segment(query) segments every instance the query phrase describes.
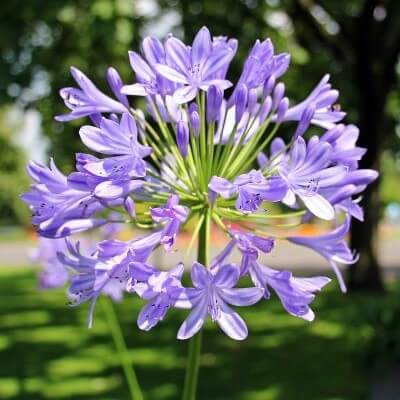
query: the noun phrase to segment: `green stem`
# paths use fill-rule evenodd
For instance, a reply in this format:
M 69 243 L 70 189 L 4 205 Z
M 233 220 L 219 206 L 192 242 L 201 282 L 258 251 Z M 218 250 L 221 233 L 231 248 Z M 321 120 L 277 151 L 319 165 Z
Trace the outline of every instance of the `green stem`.
M 198 376 L 200 364 L 200 360 L 202 336 L 202 332 L 201 330 L 189 341 L 189 348 L 186 372 L 183 395 L 183 400 L 195 400 L 196 398 Z M 198 262 L 207 267 L 209 263 L 209 253 L 211 218 L 211 210 L 207 210 L 202 224 L 200 229 L 198 247 Z
M 103 296 L 101 303 L 110 327 L 111 332 L 120 360 L 128 384 L 131 400 L 144 400 L 143 395 L 138 381 L 134 369 L 132 362 L 128 358 L 128 351 L 115 310 L 112 301 L 107 296 Z

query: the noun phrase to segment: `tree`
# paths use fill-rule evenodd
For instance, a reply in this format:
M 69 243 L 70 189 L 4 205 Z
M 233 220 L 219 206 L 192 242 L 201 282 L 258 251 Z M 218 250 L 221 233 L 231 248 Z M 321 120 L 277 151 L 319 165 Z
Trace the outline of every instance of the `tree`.
M 23 108 L 35 108 L 42 114 L 42 129 L 49 137 L 51 144 L 51 152 L 64 169 L 70 169 L 75 162 L 70 156 L 80 149 L 77 131 L 80 122 L 64 125 L 54 121 L 54 116 L 67 112 L 58 94 L 60 88 L 74 85 L 68 69 L 72 65 L 84 70 L 100 87 L 105 88 L 105 73 L 107 66 L 114 65 L 127 80 L 132 80 L 133 76 L 128 61 L 127 51 L 139 43 L 139 29 L 142 19 L 136 15 L 133 2 L 108 0 L 54 0 L 45 3 L 41 0 L 5 1 L 0 4 L 0 53 L 3 61 L 0 65 L 0 104 L 16 103 Z
M 335 77 L 339 86 L 345 94 L 344 98 L 350 100 L 348 105 L 360 127 L 359 145 L 368 148 L 368 152 L 361 162 L 361 168 L 380 169 L 380 158 L 383 150 L 390 140 L 394 132 L 393 122 L 387 116 L 386 111 L 389 97 L 398 83 L 396 71 L 400 49 L 400 2 L 393 0 L 380 1 L 376 0 L 330 2 L 326 1 L 299 0 L 287 2 L 287 9 L 294 23 L 297 38 L 304 46 L 312 51 L 327 51 L 334 57 L 337 64 L 338 72 Z M 350 268 L 349 279 L 349 286 L 354 289 L 367 289 L 379 291 L 384 288 L 378 262 L 376 249 L 377 227 L 380 216 L 379 180 L 367 189 L 362 202 L 365 212 L 365 223 L 354 221 L 352 228 L 352 246 L 360 255 L 359 262 Z M 329 25 L 335 29 L 329 33 Z

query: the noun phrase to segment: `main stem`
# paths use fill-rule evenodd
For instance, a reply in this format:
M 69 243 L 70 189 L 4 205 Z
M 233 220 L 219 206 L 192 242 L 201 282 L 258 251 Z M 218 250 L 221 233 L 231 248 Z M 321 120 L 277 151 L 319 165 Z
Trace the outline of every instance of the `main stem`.
M 143 395 L 131 361 L 127 357 L 128 351 L 115 310 L 112 301 L 107 296 L 103 296 L 102 300 L 102 304 L 106 317 L 108 321 L 113 339 L 117 350 L 124 373 L 128 384 L 131 400 L 143 400 Z
M 197 386 L 200 363 L 200 359 L 202 339 L 202 332 L 201 330 L 189 341 L 189 348 L 186 372 L 183 395 L 183 400 L 195 400 L 196 398 Z M 205 210 L 204 220 L 200 229 L 198 247 L 198 262 L 207 267 L 209 263 L 209 253 L 211 217 L 211 210 Z

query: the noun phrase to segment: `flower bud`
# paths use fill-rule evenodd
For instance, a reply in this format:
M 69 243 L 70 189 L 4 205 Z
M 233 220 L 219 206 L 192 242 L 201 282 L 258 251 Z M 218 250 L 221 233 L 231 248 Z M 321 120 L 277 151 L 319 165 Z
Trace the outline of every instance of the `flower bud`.
M 248 99 L 248 90 L 246 86 L 247 85 L 242 84 L 238 89 L 235 95 L 235 100 L 234 98 L 235 106 L 235 117 L 236 123 L 239 123 L 245 111 Z
M 218 87 L 214 85 L 212 85 L 208 88 L 207 93 L 207 122 L 209 123 L 217 120 L 219 116 L 220 112 L 220 108 L 222 103 L 223 98 L 223 94 L 222 90 Z
M 302 114 L 299 122 L 296 129 L 294 136 L 295 139 L 303 135 L 308 128 L 314 115 L 316 108 L 314 103 L 310 103 L 304 110 Z
M 186 157 L 188 152 L 189 138 L 189 131 L 188 124 L 184 121 L 182 120 L 177 123 L 176 128 L 176 137 L 177 143 L 179 150 L 183 157 Z
M 255 89 L 250 89 L 248 95 L 248 108 L 251 114 L 252 113 L 253 113 L 257 104 L 257 96 L 258 98 L 257 90 Z
M 131 218 L 135 218 L 136 217 L 135 204 L 131 197 L 127 196 L 129 197 L 126 197 L 123 204 L 124 208 L 128 214 Z
M 264 83 L 263 92 L 263 96 L 266 97 L 270 95 L 271 94 L 276 82 L 276 79 L 274 75 L 271 75 Z
M 287 97 L 284 97 L 280 102 L 278 107 L 277 114 L 277 123 L 281 123 L 288 109 L 289 105 L 289 101 Z
M 285 86 L 284 84 L 280 82 L 275 87 L 273 91 L 272 100 L 272 109 L 275 111 L 280 104 L 285 92 Z
M 261 107 L 260 115 L 259 116 L 260 122 L 263 122 L 268 116 L 271 111 L 272 107 L 272 100 L 270 96 L 266 97 Z
M 193 110 L 189 115 L 190 123 L 192 130 L 192 131 L 196 138 L 197 136 L 198 138 L 200 131 L 200 118 L 199 114 L 197 110 Z

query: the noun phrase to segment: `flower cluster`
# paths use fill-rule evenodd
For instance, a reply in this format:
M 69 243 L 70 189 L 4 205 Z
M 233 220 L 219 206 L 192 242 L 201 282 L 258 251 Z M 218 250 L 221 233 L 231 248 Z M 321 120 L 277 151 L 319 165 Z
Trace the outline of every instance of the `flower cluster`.
M 345 114 L 335 106 L 339 92 L 331 87 L 328 75 L 324 76 L 306 99 L 295 106 L 290 104 L 282 79 L 290 63 L 289 54 L 276 53 L 271 40 L 256 41 L 245 61 L 242 72 L 236 84 L 227 79 L 228 68 L 237 50 L 237 40 L 224 37 L 212 37 L 204 26 L 189 46 L 170 34 L 164 42 L 149 36 L 142 41 L 142 53 L 129 52 L 129 60 L 135 75 L 135 83 L 125 85 L 115 69 L 108 69 L 107 79 L 114 98 L 102 92 L 79 70 L 72 68 L 71 73 L 80 88 L 63 88 L 60 93 L 70 113 L 56 117 L 60 122 L 88 116 L 93 124 L 80 127 L 79 135 L 84 145 L 97 155 L 82 153 L 76 154 L 76 171 L 64 176 L 52 159 L 49 167 L 32 162 L 27 169 L 34 183 L 23 198 L 33 212 L 32 222 L 41 236 L 66 243 L 66 247 L 58 250 L 58 262 L 68 267 L 72 276 L 62 275 L 60 281 L 70 280 L 69 294 L 74 305 L 90 301 L 90 322 L 97 298 L 116 282 L 128 293 L 134 293 L 147 302 L 138 316 L 138 327 L 144 330 L 152 329 L 163 319 L 170 308 L 191 309 L 178 331 L 178 339 L 189 339 L 201 329 L 208 315 L 233 339 L 242 340 L 247 337 L 247 325 L 231 306 L 250 306 L 276 293 L 286 312 L 310 322 L 315 317 L 310 305 L 318 292 L 331 280 L 326 277 L 296 278 L 290 271 L 273 269 L 260 261 L 268 257 L 277 243 L 272 226 L 281 225 L 280 238 L 314 250 L 329 262 L 337 276 L 342 290 L 347 290 L 337 263 L 351 264 L 357 260 L 345 242 L 352 217 L 363 220 L 363 212 L 358 204 L 360 192 L 378 176 L 375 171 L 358 169 L 358 163 L 366 150 L 356 146 L 358 128 L 342 123 Z M 194 221 L 193 239 L 199 238 L 199 258 L 191 267 L 192 288 L 181 284 L 185 269 L 182 262 L 170 270 L 162 270 L 148 260 L 158 246 L 167 253 L 175 248 L 177 236 L 187 221 Z M 85 254 L 69 236 L 98 227 L 119 224 L 127 223 L 152 231 L 126 242 L 108 237 Z M 333 231 L 317 237 L 296 237 L 288 226 L 298 226 L 315 218 L 333 222 Z M 212 260 L 207 259 L 211 223 L 220 228 L 229 239 L 227 247 Z M 276 134 L 283 123 L 293 128 L 293 137 L 285 141 Z M 132 101 L 137 95 L 143 97 L 147 105 L 145 112 L 134 108 Z M 241 262 L 234 263 L 232 254 L 234 248 L 240 252 Z M 246 276 L 250 278 L 248 288 L 239 283 Z M 311 125 L 319 135 L 307 134 Z M 116 208 L 121 216 L 115 219 Z M 291 224 L 281 223 L 290 218 Z

